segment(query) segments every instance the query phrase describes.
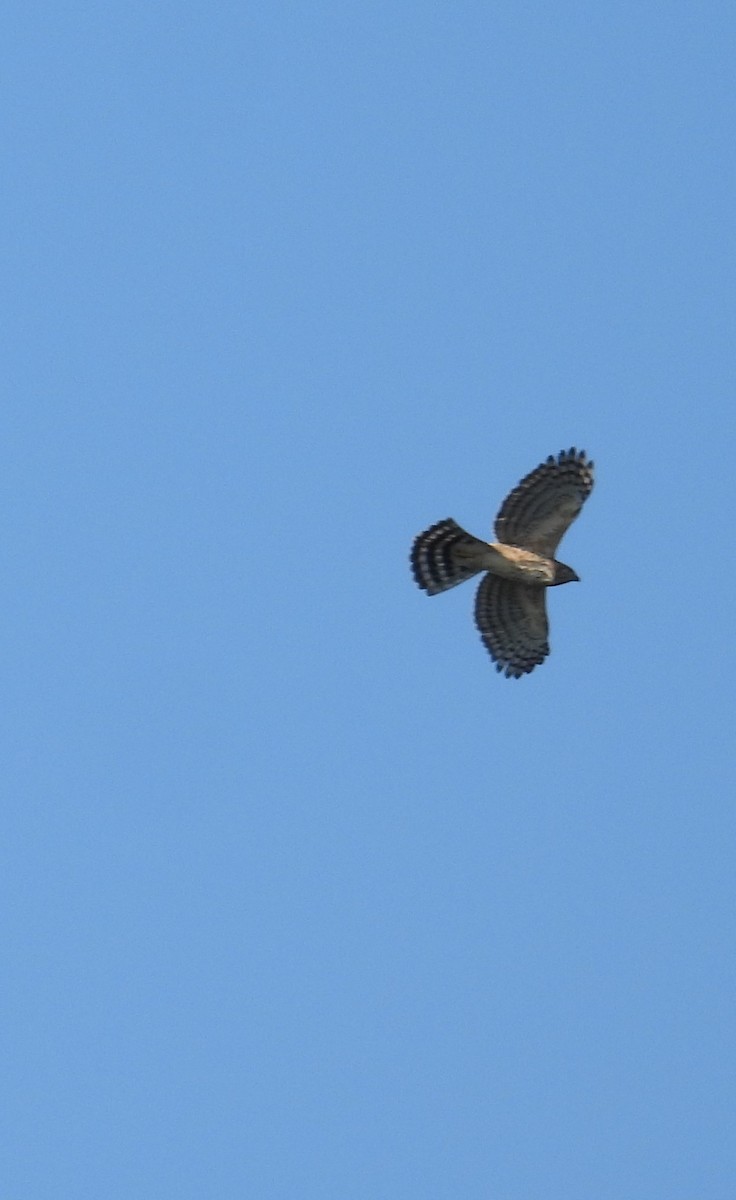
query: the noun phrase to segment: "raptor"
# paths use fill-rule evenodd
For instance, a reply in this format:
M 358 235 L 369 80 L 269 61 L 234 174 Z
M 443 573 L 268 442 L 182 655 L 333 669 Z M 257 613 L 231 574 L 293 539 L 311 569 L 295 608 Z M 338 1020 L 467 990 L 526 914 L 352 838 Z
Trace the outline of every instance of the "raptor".
M 433 525 L 415 538 L 410 555 L 415 582 L 431 596 L 445 591 L 482 572 L 486 572 L 477 589 L 474 618 L 481 638 L 500 673 L 518 679 L 542 663 L 549 653 L 546 589 L 580 579 L 573 569 L 554 558 L 560 541 L 581 510 L 593 487 L 593 462 L 574 447 L 548 459 L 520 481 L 503 502 L 495 522 L 496 542 L 485 542 L 466 532 L 455 520 L 447 518 Z

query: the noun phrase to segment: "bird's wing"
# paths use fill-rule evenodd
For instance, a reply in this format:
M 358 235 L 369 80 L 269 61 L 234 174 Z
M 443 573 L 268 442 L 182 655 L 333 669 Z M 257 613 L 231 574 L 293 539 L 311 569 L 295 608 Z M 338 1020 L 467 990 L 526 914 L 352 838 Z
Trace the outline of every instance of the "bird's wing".
M 496 664 L 496 669 L 507 677 L 519 678 L 541 664 L 549 653 L 548 628 L 544 588 L 525 586 L 488 573 L 481 582 L 476 595 L 475 620 L 483 642 Z
M 556 458 L 552 456 L 525 477 L 503 502 L 495 523 L 496 538 L 501 542 L 523 547 L 552 558 L 564 534 L 579 513 L 593 486 L 593 462 L 587 460 L 585 452 L 572 449 L 560 453 Z

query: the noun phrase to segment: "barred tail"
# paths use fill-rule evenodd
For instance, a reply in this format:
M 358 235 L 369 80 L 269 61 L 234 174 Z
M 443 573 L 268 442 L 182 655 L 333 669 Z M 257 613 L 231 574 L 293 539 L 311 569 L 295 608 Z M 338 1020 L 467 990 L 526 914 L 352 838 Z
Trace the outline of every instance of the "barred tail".
M 471 578 L 484 568 L 482 564 L 482 555 L 488 546 L 466 532 L 453 519 L 446 519 L 432 526 L 416 537 L 412 547 L 411 558 L 412 569 L 417 585 L 431 595 L 445 591 Z

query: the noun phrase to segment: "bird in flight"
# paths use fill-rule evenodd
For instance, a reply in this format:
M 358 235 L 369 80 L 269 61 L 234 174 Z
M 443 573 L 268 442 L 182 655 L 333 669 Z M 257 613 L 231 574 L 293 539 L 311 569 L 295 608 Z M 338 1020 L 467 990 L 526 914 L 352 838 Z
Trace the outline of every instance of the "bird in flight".
M 593 462 L 574 447 L 548 459 L 529 474 L 511 491 L 501 506 L 495 524 L 496 542 L 487 543 L 466 532 L 452 519 L 444 519 L 417 536 L 411 550 L 411 565 L 416 583 L 430 595 L 441 593 L 484 571 L 475 601 L 475 620 L 480 636 L 500 672 L 509 678 L 519 678 L 541 664 L 549 653 L 546 588 L 580 580 L 574 570 L 553 557 L 563 536 L 578 515 L 593 486 Z

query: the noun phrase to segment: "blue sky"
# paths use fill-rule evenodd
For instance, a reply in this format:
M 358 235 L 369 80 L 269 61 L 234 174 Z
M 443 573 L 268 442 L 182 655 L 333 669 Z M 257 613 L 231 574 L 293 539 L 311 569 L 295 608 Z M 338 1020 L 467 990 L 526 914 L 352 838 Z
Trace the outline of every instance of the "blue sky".
M 731 1200 L 736 1190 L 733 623 L 735 14 L 728 4 L 134 3 L 9 5 L 2 44 L 4 181 L 0 203 L 5 323 L 2 421 L 2 865 L 3 1194 L 13 1198 L 340 1200 Z M 472 586 L 429 600 L 411 582 L 407 553 L 416 532 L 446 515 L 486 537 L 503 495 L 545 456 L 575 444 L 597 460 L 597 488 L 560 554 L 583 579 L 550 595 L 552 657 L 519 683 L 497 677 L 472 625 Z

